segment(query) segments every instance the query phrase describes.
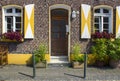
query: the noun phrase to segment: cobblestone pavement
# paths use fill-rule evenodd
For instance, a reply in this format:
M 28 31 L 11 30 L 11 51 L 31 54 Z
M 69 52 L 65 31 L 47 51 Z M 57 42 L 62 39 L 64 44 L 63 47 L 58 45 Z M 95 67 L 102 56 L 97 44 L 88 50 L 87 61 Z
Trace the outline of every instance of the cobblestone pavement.
M 85 80 L 83 77 L 84 70 L 82 69 L 75 69 L 67 67 L 57 67 L 41 68 L 37 68 L 36 71 L 36 77 L 34 79 L 32 78 L 33 74 L 33 68 L 31 67 L 23 66 L 11 65 L 7 65 L 2 68 L 0 68 L 0 81 L 120 81 L 120 69 L 103 68 L 88 67 L 87 70 L 87 76 Z

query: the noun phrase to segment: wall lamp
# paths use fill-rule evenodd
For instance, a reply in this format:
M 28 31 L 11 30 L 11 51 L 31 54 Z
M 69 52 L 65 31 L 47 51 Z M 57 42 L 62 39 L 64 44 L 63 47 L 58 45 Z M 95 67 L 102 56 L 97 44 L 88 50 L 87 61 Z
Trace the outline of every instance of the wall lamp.
M 79 14 L 79 11 L 72 11 L 72 18 L 76 18 L 77 14 Z

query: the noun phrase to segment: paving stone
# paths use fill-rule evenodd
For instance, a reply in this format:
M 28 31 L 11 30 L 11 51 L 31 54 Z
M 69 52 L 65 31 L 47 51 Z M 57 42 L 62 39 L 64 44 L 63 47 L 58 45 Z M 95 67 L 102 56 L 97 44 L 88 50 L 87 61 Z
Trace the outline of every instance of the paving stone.
M 87 76 L 85 80 L 83 77 L 84 70 L 82 69 L 75 69 L 67 67 L 63 67 L 53 68 L 55 67 L 44 68 L 36 69 L 36 76 L 35 78 L 31 77 L 33 76 L 33 69 L 32 67 L 24 66 L 8 65 L 2 68 L 0 68 L 0 81 L 4 80 L 7 81 L 120 81 L 120 69 L 103 68 L 89 67 L 87 69 Z

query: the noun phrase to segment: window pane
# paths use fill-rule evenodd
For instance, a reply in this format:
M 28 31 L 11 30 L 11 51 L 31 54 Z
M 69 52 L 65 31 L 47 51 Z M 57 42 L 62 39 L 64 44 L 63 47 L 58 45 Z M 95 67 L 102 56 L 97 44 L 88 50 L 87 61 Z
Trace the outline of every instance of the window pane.
M 16 22 L 21 22 L 21 17 L 16 17 Z
M 107 17 L 103 17 L 103 22 L 107 22 L 108 23 L 109 22 L 109 18 Z
M 13 25 L 13 17 L 11 16 L 6 16 L 5 19 L 7 21 L 6 24 L 7 32 L 9 32 L 13 31 L 13 27 L 12 29 Z
M 100 9 L 95 9 L 95 13 L 100 13 Z
M 99 29 L 99 24 L 96 24 L 94 25 L 95 29 Z
M 12 23 L 13 19 L 13 17 L 11 16 L 6 16 L 7 22 L 8 23 Z
M 108 29 L 109 25 L 110 24 L 104 24 L 103 27 L 104 29 Z
M 12 13 L 12 8 L 10 9 L 6 9 L 7 14 L 8 13 Z
M 12 29 L 12 25 L 11 24 L 7 24 L 7 29 Z
M 95 17 L 94 22 L 99 22 L 99 18 L 97 17 Z
M 21 23 L 16 23 L 16 28 L 21 28 Z
M 103 9 L 103 13 L 109 13 L 109 10 L 107 9 Z
M 21 13 L 21 9 L 15 9 L 16 14 L 17 13 Z

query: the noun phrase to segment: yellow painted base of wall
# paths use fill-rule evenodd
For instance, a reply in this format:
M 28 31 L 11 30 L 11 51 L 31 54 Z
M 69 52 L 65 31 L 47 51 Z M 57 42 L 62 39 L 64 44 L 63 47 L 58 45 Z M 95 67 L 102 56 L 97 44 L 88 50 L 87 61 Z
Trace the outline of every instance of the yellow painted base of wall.
M 32 54 L 8 54 L 8 64 L 28 64 L 26 65 L 32 64 Z M 87 61 L 88 65 L 93 65 L 95 62 L 95 55 L 91 54 L 88 54 L 88 58 Z M 46 57 L 47 62 L 50 62 L 50 54 L 46 54 L 45 59 Z M 73 58 L 73 54 L 71 54 L 70 56 L 70 60 L 71 62 Z M 80 55 L 82 55 L 81 53 Z
M 8 54 L 8 64 L 31 64 L 32 62 L 32 54 Z
M 28 65 L 32 64 L 32 54 L 8 54 L 8 64 L 28 64 Z M 47 53 L 45 57 L 48 62 L 50 61 L 50 55 L 48 54 Z

